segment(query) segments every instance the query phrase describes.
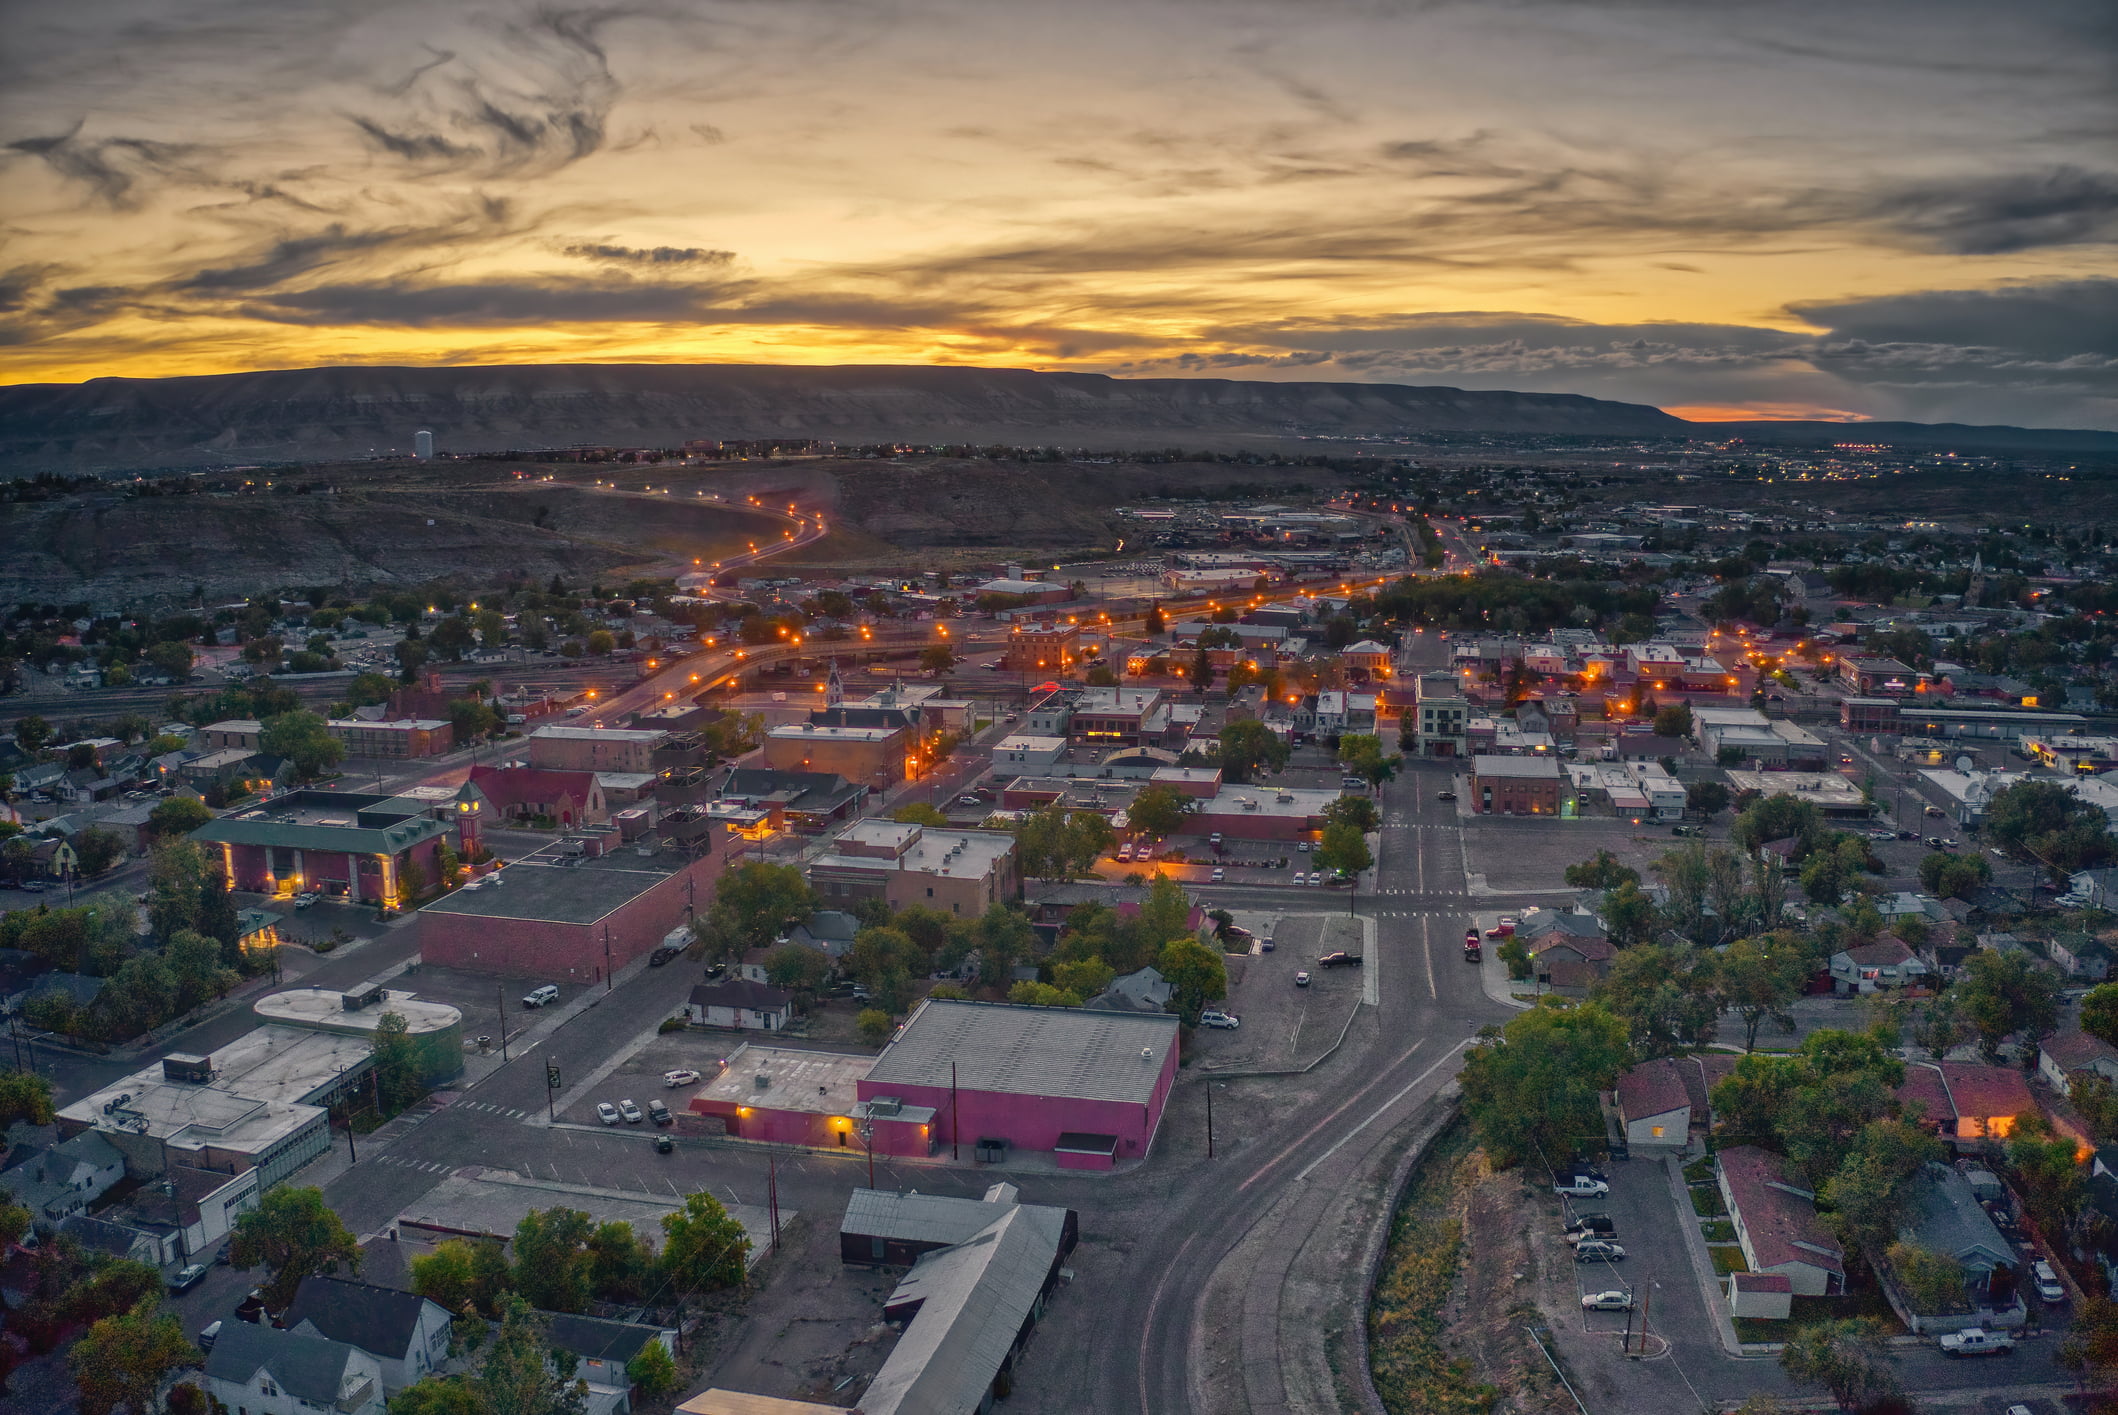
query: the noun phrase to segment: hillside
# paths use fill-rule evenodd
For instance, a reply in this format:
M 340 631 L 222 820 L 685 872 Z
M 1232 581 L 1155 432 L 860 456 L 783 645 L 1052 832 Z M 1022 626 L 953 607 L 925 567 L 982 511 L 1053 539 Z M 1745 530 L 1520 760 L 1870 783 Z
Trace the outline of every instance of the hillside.
M 1574 396 L 1355 383 L 1248 382 L 1212 379 L 1115 379 L 1099 375 L 974 368 L 720 365 L 551 365 L 454 368 L 342 367 L 166 379 L 98 379 L 81 384 L 0 386 L 0 466 L 17 475 L 46 471 L 109 472 L 355 458 L 409 448 L 416 429 L 432 429 L 440 450 L 462 452 L 595 445 L 674 445 L 693 438 L 812 437 L 856 444 L 892 441 L 1096 447 L 1232 447 L 1263 439 L 1365 437 L 1428 433 L 1632 436 L 1680 436 L 1689 425 L 1654 408 Z

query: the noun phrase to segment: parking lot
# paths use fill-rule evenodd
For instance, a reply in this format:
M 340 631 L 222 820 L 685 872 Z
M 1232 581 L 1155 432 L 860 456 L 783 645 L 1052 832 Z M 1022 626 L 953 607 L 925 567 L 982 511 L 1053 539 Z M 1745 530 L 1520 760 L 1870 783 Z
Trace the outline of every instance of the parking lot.
M 1700 1358 L 1710 1358 L 1720 1350 L 1710 1310 L 1687 1244 L 1686 1226 L 1696 1227 L 1696 1217 L 1686 1201 L 1681 1212 L 1662 1158 L 1608 1162 L 1596 1167 L 1610 1185 L 1610 1194 L 1600 1198 L 1561 1197 L 1566 1221 L 1587 1214 L 1607 1214 L 1614 1225 L 1612 1240 L 1625 1250 L 1623 1260 L 1574 1263 L 1574 1306 L 1583 1335 L 1615 1343 L 1628 1328 L 1626 1311 L 1582 1311 L 1580 1297 L 1616 1289 L 1632 1294 L 1635 1305 L 1630 1328 L 1637 1339 L 1642 1327 L 1673 1343 L 1680 1360 L 1687 1346 L 1698 1348 Z M 1548 1241 L 1564 1246 L 1556 1231 Z
M 663 1079 L 664 1073 L 682 1069 L 696 1070 L 707 1081 L 721 1072 L 725 1058 L 748 1040 L 771 1046 L 777 1039 L 771 1034 L 746 1034 L 692 1029 L 652 1035 L 622 1059 L 596 1084 L 559 1115 L 562 1121 L 590 1125 L 601 1124 L 595 1107 L 600 1101 L 614 1104 L 629 1098 L 644 1110 L 651 1100 L 661 1100 L 674 1110 L 698 1088 L 699 1083 L 690 1083 L 672 1090 Z M 574 1078 L 566 1078 L 569 1088 L 575 1086 Z M 804 1040 L 800 1045 L 808 1048 L 814 1044 Z
M 1677 843 L 1668 825 L 1635 825 L 1629 820 L 1593 817 L 1569 819 L 1468 815 L 1463 818 L 1463 842 L 1468 872 L 1491 892 L 1550 891 L 1561 883 L 1565 868 L 1606 850 L 1645 876 L 1649 863 Z M 1725 823 L 1708 829 L 1708 836 L 1726 837 Z
M 1251 954 L 1228 956 L 1229 993 L 1220 1007 L 1242 1019 L 1240 1028 L 1232 1031 L 1200 1027 L 1191 1043 L 1205 1068 L 1216 1070 L 1282 1070 L 1307 1065 L 1335 1043 L 1363 996 L 1363 968 L 1351 967 L 1319 968 L 1317 958 L 1332 951 L 1363 953 L 1363 932 L 1359 920 L 1340 915 L 1292 914 L 1281 916 L 1271 933 L 1275 946 L 1270 953 L 1262 951 L 1263 933 Z M 1309 986 L 1296 986 L 1295 975 L 1307 971 Z
M 463 1033 L 467 1051 L 478 1051 L 480 1038 L 489 1038 L 491 1053 L 500 1054 L 503 1037 L 512 1040 L 540 1019 L 541 1010 L 523 1007 L 522 1000 L 538 983 L 417 963 L 389 985 L 412 991 L 423 1000 L 441 1002 L 457 1008 L 463 1015 Z M 547 1006 L 555 1009 L 577 997 L 590 984 L 558 984 L 559 998 Z

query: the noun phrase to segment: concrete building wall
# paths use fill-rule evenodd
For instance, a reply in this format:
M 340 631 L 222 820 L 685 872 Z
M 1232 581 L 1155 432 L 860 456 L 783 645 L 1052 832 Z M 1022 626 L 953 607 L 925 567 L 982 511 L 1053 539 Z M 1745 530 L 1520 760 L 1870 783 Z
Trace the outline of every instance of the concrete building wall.
M 503 977 L 544 982 L 601 982 L 607 967 L 620 968 L 659 945 L 663 937 L 684 918 L 687 903 L 702 911 L 710 903 L 724 860 L 713 853 L 690 863 L 614 911 L 606 920 L 588 923 L 519 920 L 434 912 L 423 913 L 419 921 L 421 953 L 425 962 Z
M 771 769 L 832 773 L 856 785 L 886 785 L 903 779 L 908 742 L 906 733 L 895 733 L 880 742 L 842 740 L 816 734 L 768 736 L 763 746 L 764 765 Z

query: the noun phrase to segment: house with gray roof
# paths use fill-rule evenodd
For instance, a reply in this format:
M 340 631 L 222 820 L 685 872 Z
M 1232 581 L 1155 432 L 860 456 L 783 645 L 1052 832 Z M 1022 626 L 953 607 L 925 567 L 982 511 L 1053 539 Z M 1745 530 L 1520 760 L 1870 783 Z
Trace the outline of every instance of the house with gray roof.
M 1955 1167 L 1930 1160 L 1913 1179 L 1908 1190 L 1900 1232 L 1902 1241 L 1956 1262 L 1964 1269 L 1968 1312 L 1930 1317 L 1911 1311 L 1893 1280 L 1883 1286 L 1900 1316 L 1915 1333 L 1947 1332 L 1973 1326 L 2012 1328 L 2022 1325 L 2027 1314 L 2016 1277 L 2020 1259 L 1980 1204 L 1969 1180 Z
M 41 1224 L 54 1225 L 84 1210 L 125 1176 L 125 1163 L 121 1153 L 98 1133 L 85 1132 L 59 1144 L 35 1151 L 27 1160 L 0 1173 L 0 1185 Z
M 631 1415 L 633 1383 L 627 1367 L 650 1343 L 658 1343 L 674 1358 L 676 1333 L 675 1329 L 570 1314 L 542 1313 L 548 1345 L 556 1353 L 565 1353 L 576 1358 L 572 1375 L 587 1386 L 582 1415 Z
M 863 1266 L 910 1265 L 927 1253 L 972 1240 L 1018 1200 L 1019 1189 L 1011 1183 L 995 1183 L 978 1199 L 936 1194 L 856 1188 L 849 1199 L 841 1227 L 841 1258 L 844 1263 Z M 1054 1210 L 1060 1226 L 1062 1252 L 1071 1251 L 1078 1239 L 1078 1215 L 1070 1210 Z
M 1087 1000 L 1084 1006 L 1090 1010 L 1148 1013 L 1164 1012 L 1175 988 L 1154 967 L 1150 966 L 1114 978 L 1103 992 Z
M 336 1277 L 316 1275 L 303 1279 L 281 1322 L 287 1330 L 350 1345 L 376 1359 L 385 1396 L 393 1396 L 440 1367 L 448 1357 L 451 1316 L 442 1306 L 417 1294 Z
M 384 1415 L 384 1397 L 380 1367 L 375 1358 L 350 1344 L 249 1322 L 225 1320 L 204 1365 L 208 1393 L 224 1408 L 250 1415 L 315 1415 L 322 1410 L 342 1415 Z

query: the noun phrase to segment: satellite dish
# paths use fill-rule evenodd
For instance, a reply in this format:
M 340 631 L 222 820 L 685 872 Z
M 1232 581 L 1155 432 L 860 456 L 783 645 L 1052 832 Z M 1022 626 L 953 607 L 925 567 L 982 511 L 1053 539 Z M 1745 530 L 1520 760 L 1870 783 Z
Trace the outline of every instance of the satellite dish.
M 1968 754 L 1960 754 L 1955 758 L 1954 767 L 1957 772 L 1967 775 L 1974 770 L 1974 761 Z

